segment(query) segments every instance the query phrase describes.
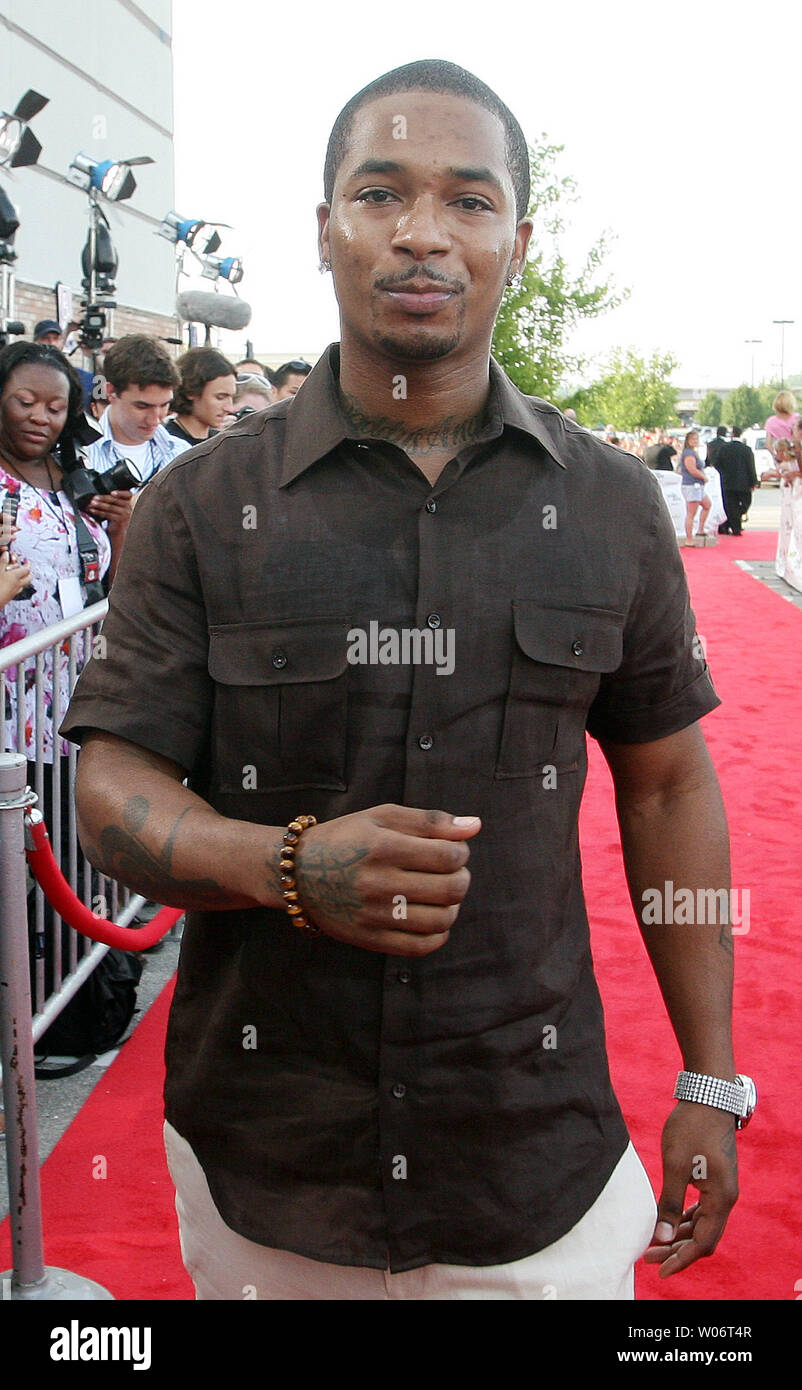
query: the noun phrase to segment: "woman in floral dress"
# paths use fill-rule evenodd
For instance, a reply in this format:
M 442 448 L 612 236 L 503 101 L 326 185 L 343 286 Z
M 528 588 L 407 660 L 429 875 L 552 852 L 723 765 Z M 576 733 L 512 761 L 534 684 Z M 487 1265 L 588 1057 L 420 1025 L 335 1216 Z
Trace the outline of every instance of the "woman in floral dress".
M 9 599 L 0 610 L 0 649 L 80 611 L 86 601 L 73 505 L 64 487 L 62 471 L 54 450 L 60 437 L 69 430 L 78 435 L 85 429 L 80 381 L 65 357 L 56 349 L 29 343 L 16 343 L 0 350 L 0 500 L 9 494 L 18 500 L 17 532 L 12 545 L 13 558 L 30 564 L 30 589 Z M 130 493 L 94 498 L 84 522 L 97 547 L 100 576 L 115 568 L 131 512 Z M 58 648 L 56 682 L 51 651 L 44 658 L 44 720 L 39 734 L 45 763 L 52 764 L 55 738 L 61 755 L 67 753 L 67 745 L 54 734 L 69 701 L 69 640 Z M 24 684 L 25 692 L 24 745 L 18 748 L 17 673 L 13 667 L 5 678 L 5 749 L 25 752 L 30 761 L 36 758 L 37 736 L 35 725 L 35 658 L 26 662 Z M 85 638 L 80 634 L 73 642 L 79 671 L 87 657 Z

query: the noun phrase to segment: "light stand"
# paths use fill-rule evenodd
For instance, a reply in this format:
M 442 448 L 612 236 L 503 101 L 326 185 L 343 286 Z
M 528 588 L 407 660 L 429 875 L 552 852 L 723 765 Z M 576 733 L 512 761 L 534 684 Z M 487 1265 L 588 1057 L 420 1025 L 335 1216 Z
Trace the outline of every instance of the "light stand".
M 80 324 L 80 345 L 91 355 L 93 376 L 97 375 L 97 358 L 106 334 L 107 310 L 116 308 L 116 301 L 105 297 L 114 293 L 116 286 L 114 282 L 118 268 L 118 258 L 112 242 L 109 223 L 100 205 L 101 195 L 111 202 L 120 202 L 131 197 L 137 185 L 131 170 L 132 166 L 154 163 L 150 156 L 139 156 L 124 160 L 105 160 L 99 162 L 80 152 L 73 159 L 67 174 L 68 180 L 87 192 L 89 200 L 89 233 L 82 253 L 83 285 L 87 297 L 82 301 L 84 314 Z
M 187 252 L 201 265 L 201 275 L 216 281 L 221 275 L 233 284 L 241 279 L 243 274 L 241 262 L 233 258 L 223 261 L 215 255 L 221 245 L 221 239 L 217 230 L 211 230 L 200 252 L 196 246 L 202 229 L 230 228 L 230 224 L 189 217 L 185 218 L 174 210 L 169 210 L 156 233 L 175 245 L 176 267 L 176 303 L 179 299 L 181 276 L 189 273 L 183 268 Z M 195 324 L 191 320 L 188 324 L 188 347 L 197 346 L 197 332 Z M 211 345 L 211 325 L 205 324 L 205 345 Z M 178 316 L 179 330 L 182 320 Z M 215 282 L 215 290 L 219 289 Z
M 0 111 L 0 165 L 14 169 L 34 165 L 37 161 L 42 147 L 27 123 L 48 104 L 49 99 L 29 88 L 18 103 L 13 113 Z M 25 325 L 15 319 L 15 282 L 14 265 L 16 254 L 13 243 L 19 222 L 16 208 L 0 186 L 0 347 L 5 346 L 10 336 L 20 336 L 26 332 Z
M 104 339 L 107 335 L 107 311 L 116 308 L 116 300 L 107 297 L 117 289 L 114 280 L 118 267 L 118 259 L 112 240 L 108 221 L 99 203 L 99 193 L 93 186 L 89 190 L 89 228 L 87 240 L 82 253 L 83 286 L 87 297 L 81 301 L 84 311 L 80 324 L 80 344 L 91 355 L 93 378 L 97 372 L 97 359 Z
M 26 325 L 14 319 L 15 307 L 15 277 L 13 268 L 16 255 L 13 244 L 16 231 L 19 225 L 15 208 L 0 186 L 0 348 L 6 345 L 10 337 L 24 334 Z

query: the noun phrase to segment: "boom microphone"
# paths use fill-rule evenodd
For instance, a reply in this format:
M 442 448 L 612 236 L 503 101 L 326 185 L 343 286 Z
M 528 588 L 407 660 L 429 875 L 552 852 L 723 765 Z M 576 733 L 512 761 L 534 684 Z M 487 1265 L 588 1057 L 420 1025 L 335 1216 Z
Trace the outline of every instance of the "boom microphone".
M 250 305 L 241 299 L 212 292 L 190 291 L 180 293 L 176 299 L 176 315 L 184 321 L 238 331 L 246 327 L 251 319 L 252 313 Z

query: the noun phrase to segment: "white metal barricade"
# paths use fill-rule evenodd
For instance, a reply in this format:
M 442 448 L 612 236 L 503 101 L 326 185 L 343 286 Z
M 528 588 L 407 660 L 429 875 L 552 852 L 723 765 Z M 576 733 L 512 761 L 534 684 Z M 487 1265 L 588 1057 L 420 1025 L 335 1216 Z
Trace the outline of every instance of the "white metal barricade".
M 79 654 L 101 637 L 98 628 L 109 607 L 105 601 L 0 650 L 0 686 L 3 696 L 3 751 L 0 755 L 0 1065 L 3 1071 L 9 1199 L 14 1264 L 12 1277 L 3 1280 L 3 1297 L 31 1300 L 92 1300 L 112 1297 L 104 1288 L 69 1271 L 44 1267 L 43 1254 L 33 1045 L 104 956 L 109 947 L 91 942 L 70 928 L 53 912 L 47 945 L 49 960 L 38 949 L 32 979 L 29 966 L 28 873 L 25 852 L 24 813 L 36 800 L 45 815 L 52 849 L 64 876 L 92 911 L 127 927 L 146 900 L 92 869 L 78 845 L 74 797 L 77 749 L 71 743 L 63 756 L 57 731 L 78 676 Z M 34 925 L 39 949 L 44 941 L 48 909 L 37 884 Z M 67 680 L 63 684 L 60 673 L 66 656 Z
M 0 650 L 0 672 L 4 709 L 13 708 L 15 716 L 12 727 L 3 719 L 3 751 L 24 753 L 34 770 L 29 782 L 46 821 L 53 852 L 73 891 L 77 891 L 81 879 L 83 902 L 101 916 L 128 926 L 146 900 L 93 870 L 80 850 L 77 833 L 74 794 L 77 748 L 69 743 L 66 756 L 60 756 L 57 732 L 79 673 L 77 648 L 96 642 L 109 604 L 104 601 Z M 38 946 L 31 988 L 33 1008 L 33 1037 L 36 1042 L 103 957 L 109 947 L 91 942 L 70 928 L 54 913 L 49 943 L 51 987 L 46 988 L 47 962 L 42 950 L 45 933 L 45 903 L 42 889 L 35 885 L 35 928 Z M 57 672 L 65 642 L 68 646 L 68 688 L 66 700 L 60 679 L 46 680 L 47 672 Z M 52 762 L 47 759 L 45 725 L 52 727 Z M 33 729 L 26 732 L 27 710 L 33 704 Z M 67 826 L 62 825 L 62 807 L 66 802 Z M 46 783 L 50 792 L 45 805 Z

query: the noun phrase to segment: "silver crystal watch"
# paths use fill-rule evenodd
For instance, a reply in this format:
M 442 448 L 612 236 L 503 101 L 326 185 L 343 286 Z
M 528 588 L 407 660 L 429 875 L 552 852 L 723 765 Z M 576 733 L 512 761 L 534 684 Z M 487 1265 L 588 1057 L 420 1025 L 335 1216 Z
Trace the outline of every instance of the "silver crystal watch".
M 701 1103 L 725 1110 L 736 1116 L 736 1129 L 743 1129 L 749 1123 L 757 1103 L 757 1093 L 754 1081 L 746 1075 L 738 1074 L 733 1082 L 691 1071 L 679 1071 L 674 1091 L 674 1099 Z

